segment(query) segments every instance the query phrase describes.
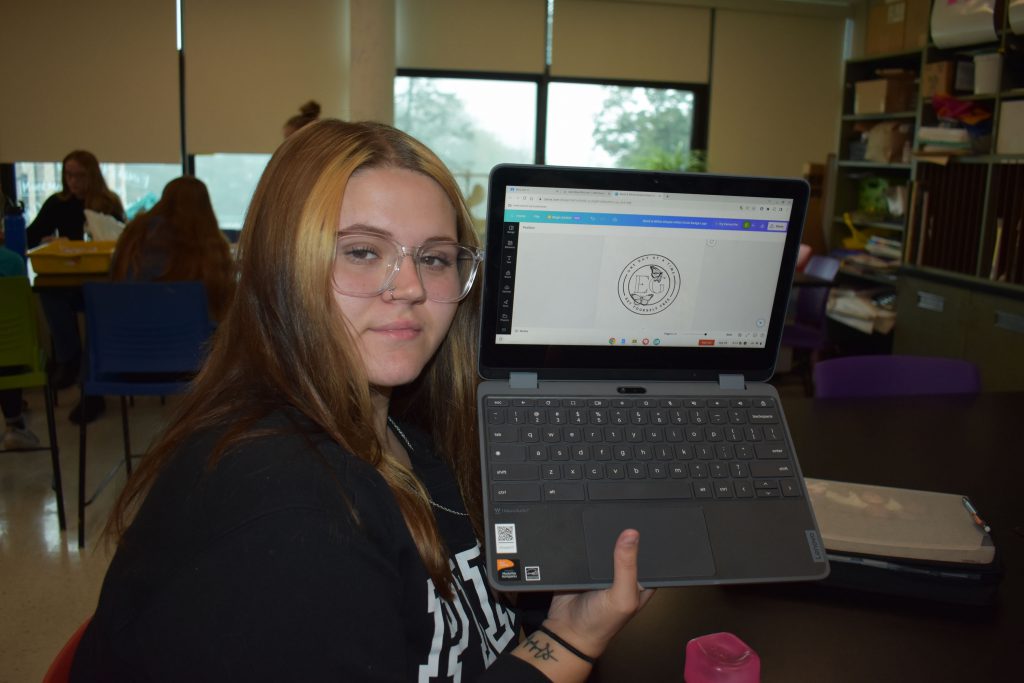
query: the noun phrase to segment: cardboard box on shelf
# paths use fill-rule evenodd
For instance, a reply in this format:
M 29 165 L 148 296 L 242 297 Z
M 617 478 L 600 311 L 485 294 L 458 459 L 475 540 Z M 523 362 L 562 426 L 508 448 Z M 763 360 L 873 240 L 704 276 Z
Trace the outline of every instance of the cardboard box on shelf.
M 890 1 L 882 0 L 873 0 L 868 9 L 868 20 L 866 30 L 865 55 L 874 55 L 901 52 L 904 48 L 904 39 L 907 4 L 905 0 Z
M 953 93 L 954 78 L 957 64 L 953 61 L 943 61 L 941 62 L 929 63 L 924 66 L 921 79 L 921 96 L 925 98 L 940 94 L 948 95 Z
M 916 50 L 924 47 L 928 43 L 931 0 L 871 0 L 868 10 L 868 18 L 866 30 L 865 55 L 868 56 Z
M 907 51 L 921 49 L 927 45 L 929 36 L 929 28 L 932 0 L 905 0 L 906 4 L 904 27 L 903 49 Z
M 871 114 L 905 112 L 914 109 L 914 85 L 913 76 L 882 78 L 855 82 L 854 114 Z

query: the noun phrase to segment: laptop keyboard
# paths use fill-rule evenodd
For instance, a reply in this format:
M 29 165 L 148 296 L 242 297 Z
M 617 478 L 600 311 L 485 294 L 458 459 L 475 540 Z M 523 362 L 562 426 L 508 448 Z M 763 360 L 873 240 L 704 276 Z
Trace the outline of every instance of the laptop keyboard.
M 730 500 L 794 498 L 803 496 L 776 403 L 773 398 L 599 398 L 532 398 L 492 396 L 485 399 L 485 438 L 491 502 L 677 499 Z

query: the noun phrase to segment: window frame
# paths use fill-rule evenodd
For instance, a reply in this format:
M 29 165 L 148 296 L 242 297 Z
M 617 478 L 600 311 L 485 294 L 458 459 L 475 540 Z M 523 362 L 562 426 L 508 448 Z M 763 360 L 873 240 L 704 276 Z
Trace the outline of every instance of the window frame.
M 544 74 L 409 68 L 397 68 L 395 77 L 530 82 L 537 84 L 537 94 L 535 118 L 534 164 L 545 164 L 548 108 L 548 89 L 551 83 L 568 83 L 633 88 L 644 88 L 670 90 L 683 90 L 693 93 L 693 122 L 690 145 L 691 150 L 707 150 L 709 109 L 709 85 L 705 83 L 693 83 L 615 79 L 554 77 Z

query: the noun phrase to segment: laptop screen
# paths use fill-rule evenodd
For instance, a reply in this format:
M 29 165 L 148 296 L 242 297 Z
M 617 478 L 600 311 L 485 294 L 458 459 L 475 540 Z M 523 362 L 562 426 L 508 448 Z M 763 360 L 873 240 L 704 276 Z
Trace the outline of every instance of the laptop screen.
M 780 286 L 788 292 L 806 204 L 806 184 L 801 181 L 646 172 L 545 167 L 499 166 L 491 174 L 482 337 L 482 351 L 500 367 L 547 369 L 551 377 L 568 368 L 669 368 L 723 372 L 773 366 L 785 305 Z

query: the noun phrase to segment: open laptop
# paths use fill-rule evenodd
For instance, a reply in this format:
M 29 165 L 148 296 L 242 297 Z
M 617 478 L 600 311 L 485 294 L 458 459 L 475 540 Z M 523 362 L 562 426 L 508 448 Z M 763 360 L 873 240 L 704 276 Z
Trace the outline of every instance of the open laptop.
M 774 370 L 807 205 L 808 187 L 803 180 L 500 164 L 490 174 L 480 348 L 478 400 L 488 576 L 493 587 L 508 591 L 589 589 L 611 584 L 613 544 L 623 528 L 640 530 L 639 579 L 644 586 L 807 580 L 826 577 L 829 567 L 777 392 L 767 382 Z

